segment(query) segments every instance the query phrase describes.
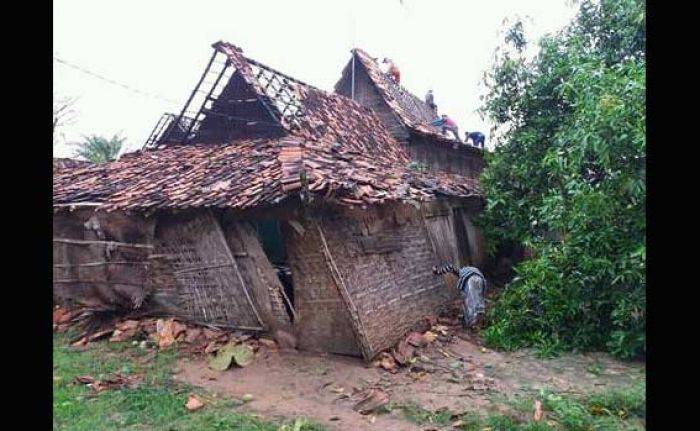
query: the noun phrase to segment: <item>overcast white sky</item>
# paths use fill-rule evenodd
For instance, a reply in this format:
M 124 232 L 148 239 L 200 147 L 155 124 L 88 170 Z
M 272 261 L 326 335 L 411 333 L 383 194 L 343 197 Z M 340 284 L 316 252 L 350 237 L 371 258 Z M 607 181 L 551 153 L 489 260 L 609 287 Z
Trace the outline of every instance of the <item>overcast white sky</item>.
M 128 150 L 139 149 L 163 112 L 179 112 L 200 76 L 211 54 L 211 43 L 222 39 L 242 47 L 246 55 L 322 89 L 331 91 L 354 46 L 361 47 L 375 57 L 391 57 L 402 71 L 402 84 L 422 99 L 428 88 L 433 89 L 439 110 L 457 121 L 461 132 L 479 130 L 488 135 L 488 127 L 475 111 L 479 106 L 479 95 L 483 93 L 482 76 L 491 63 L 504 18 L 529 17 L 526 33 L 530 40 L 563 27 L 574 15 L 575 9 L 565 0 L 404 0 L 399 0 L 294 0 L 164 1 L 158 0 L 140 1 L 54 0 L 54 56 L 135 89 L 153 94 L 147 96 L 101 80 L 54 60 L 54 95 L 78 97 L 74 123 L 64 128 L 64 138 L 54 149 L 55 156 L 66 157 L 74 150 L 66 142 L 74 142 L 89 134 L 110 135 L 121 132 L 127 138 Z

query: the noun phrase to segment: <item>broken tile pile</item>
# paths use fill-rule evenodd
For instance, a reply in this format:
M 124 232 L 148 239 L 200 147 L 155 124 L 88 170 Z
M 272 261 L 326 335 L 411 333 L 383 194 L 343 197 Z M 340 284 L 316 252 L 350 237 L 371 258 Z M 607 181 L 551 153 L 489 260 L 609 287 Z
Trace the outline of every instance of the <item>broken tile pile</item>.
M 190 353 L 215 354 L 213 358 L 231 354 L 227 363 L 219 367 L 225 369 L 234 363 L 239 366 L 248 366 L 253 359 L 253 354 L 263 348 L 275 351 L 278 347 L 275 341 L 262 337 L 257 338 L 239 331 L 226 331 L 218 328 L 180 322 L 173 318 L 166 319 L 144 318 L 139 320 L 131 319 L 119 319 L 105 322 L 93 330 L 84 332 L 70 344 L 74 347 L 83 347 L 92 342 L 107 339 L 111 342 L 123 342 L 130 341 L 141 348 L 152 348 L 160 350 L 176 345 Z M 83 321 L 76 319 L 84 313 L 81 309 L 68 310 L 62 307 L 56 307 L 53 314 L 55 331 L 63 332 L 72 326 L 78 327 Z M 220 350 L 224 351 L 223 355 L 216 354 Z M 220 358 L 219 363 L 226 361 Z
M 470 358 L 464 358 L 449 349 L 448 345 L 454 342 L 456 329 L 460 327 L 459 319 L 452 317 L 444 317 L 426 316 L 425 323 L 430 329 L 423 331 L 412 331 L 392 349 L 380 353 L 377 358 L 372 364 L 392 374 L 397 374 L 404 368 L 409 378 L 415 381 L 423 380 L 429 374 L 440 373 L 449 382 L 463 385 L 465 390 L 486 391 L 496 387 L 496 381 L 479 371 L 477 367 Z M 442 365 L 443 360 L 449 362 L 447 366 Z
M 76 384 L 83 384 L 92 389 L 98 393 L 110 389 L 134 388 L 140 384 L 144 376 L 136 375 L 126 375 L 119 373 L 111 374 L 101 379 L 97 379 L 89 375 L 77 376 L 73 379 Z
M 70 204 L 84 202 L 102 203 L 104 210 L 137 210 L 148 211 L 166 208 L 177 209 L 208 207 L 245 209 L 265 205 L 275 205 L 290 196 L 307 192 L 336 203 L 347 205 L 371 205 L 393 200 L 410 202 L 430 200 L 442 195 L 458 197 L 482 196 L 478 180 L 457 175 L 420 172 L 410 169 L 410 158 L 405 150 L 391 135 L 373 111 L 343 96 L 327 93 L 292 79 L 285 78 L 286 84 L 300 100 L 302 110 L 294 124 L 280 123 L 287 131 L 287 137 L 272 139 L 249 139 L 217 144 L 170 144 L 123 155 L 118 161 L 97 165 L 79 166 L 54 172 L 53 191 L 54 204 Z M 226 54 L 247 83 L 263 101 L 269 99 L 246 59 L 235 46 L 221 42 L 215 46 Z M 273 110 L 278 103 L 271 101 L 268 107 Z

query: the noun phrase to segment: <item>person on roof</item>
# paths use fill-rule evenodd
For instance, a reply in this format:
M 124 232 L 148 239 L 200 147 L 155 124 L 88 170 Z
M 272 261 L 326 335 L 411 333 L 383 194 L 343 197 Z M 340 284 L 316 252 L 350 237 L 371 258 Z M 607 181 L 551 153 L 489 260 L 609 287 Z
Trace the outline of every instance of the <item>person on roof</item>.
M 480 132 L 476 131 L 474 132 L 468 133 L 470 132 L 465 132 L 465 142 L 468 142 L 471 138 L 472 144 L 473 146 L 477 147 L 484 148 L 485 138 L 484 134 Z
M 458 127 L 456 123 L 450 118 L 446 114 L 442 114 L 441 117 L 436 119 L 431 122 L 431 125 L 441 128 L 441 133 L 445 136 L 447 131 L 450 131 L 454 136 L 457 141 L 462 142 L 458 132 Z
M 383 64 L 385 65 L 387 72 L 386 72 L 392 79 L 396 84 L 400 84 L 400 72 L 398 68 L 391 59 L 385 57 L 383 60 Z
M 434 98 L 433 94 L 432 89 L 429 89 L 428 92 L 425 97 L 425 103 L 428 105 L 435 115 L 437 115 L 437 107 L 435 103 L 434 102 Z

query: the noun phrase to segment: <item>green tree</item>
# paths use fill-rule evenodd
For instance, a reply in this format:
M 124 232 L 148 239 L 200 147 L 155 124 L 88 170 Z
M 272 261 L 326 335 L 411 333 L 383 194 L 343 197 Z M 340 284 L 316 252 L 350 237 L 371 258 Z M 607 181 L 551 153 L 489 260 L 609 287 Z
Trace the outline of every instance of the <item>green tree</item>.
M 85 136 L 82 142 L 75 144 L 76 148 L 75 155 L 89 161 L 96 163 L 103 163 L 115 160 L 126 139 L 118 135 L 114 135 L 110 140 L 102 136 L 92 135 L 90 136 Z
M 533 251 L 534 257 L 516 265 L 516 276 L 506 287 L 489 314 L 490 325 L 484 333 L 488 342 L 506 349 L 533 345 L 545 351 L 604 349 L 624 358 L 645 354 L 645 146 L 645 8 L 643 0 L 580 1 L 578 15 L 566 28 L 539 41 L 539 52 L 530 60 L 523 54 L 527 43 L 521 24 L 517 23 L 507 31 L 504 46 L 497 51 L 494 66 L 485 76 L 487 91 L 482 112 L 494 122 L 497 145 L 482 176 L 488 203 L 481 223 L 491 244 L 522 243 Z

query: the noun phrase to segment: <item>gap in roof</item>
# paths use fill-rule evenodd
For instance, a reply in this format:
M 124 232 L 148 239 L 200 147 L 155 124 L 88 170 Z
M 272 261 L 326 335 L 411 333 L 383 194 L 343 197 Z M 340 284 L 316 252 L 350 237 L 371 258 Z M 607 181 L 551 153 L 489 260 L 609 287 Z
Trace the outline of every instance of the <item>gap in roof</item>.
M 136 149 L 142 144 L 162 113 L 181 109 L 209 59 L 213 42 L 224 40 L 242 47 L 245 55 L 319 88 L 330 91 L 350 57 L 350 49 L 356 45 L 374 56 L 393 58 L 401 70 L 404 87 L 421 97 L 432 86 L 439 108 L 457 120 L 461 131 L 479 129 L 488 135 L 488 127 L 474 112 L 479 103 L 479 84 L 484 70 L 490 65 L 503 19 L 517 15 L 530 15 L 532 23 L 527 30 L 531 37 L 560 28 L 574 15 L 566 0 L 495 0 L 488 2 L 403 0 L 404 7 L 399 0 L 361 0 L 349 2 L 313 0 L 291 2 L 264 0 L 253 2 L 202 1 L 195 4 L 156 0 L 145 2 L 126 0 L 118 2 L 97 2 L 85 0 L 54 0 L 54 53 L 66 60 L 128 86 L 178 101 L 173 103 L 135 93 L 54 62 L 54 83 L 57 94 L 78 97 L 76 122 L 65 129 L 65 142 L 53 149 L 58 156 L 68 156 L 72 150 L 64 144 L 87 134 L 111 135 L 122 130 L 128 139 L 129 149 Z

